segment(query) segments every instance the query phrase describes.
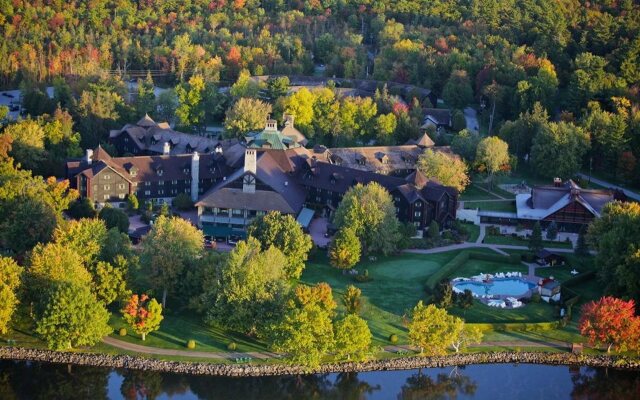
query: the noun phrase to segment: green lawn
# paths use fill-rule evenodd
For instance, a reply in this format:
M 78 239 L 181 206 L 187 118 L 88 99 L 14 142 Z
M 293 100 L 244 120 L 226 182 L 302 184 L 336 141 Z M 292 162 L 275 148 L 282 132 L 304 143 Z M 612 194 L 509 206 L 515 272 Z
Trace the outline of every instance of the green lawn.
M 530 240 L 508 235 L 491 235 L 487 234 L 484 239 L 484 243 L 489 244 L 512 245 L 524 246 L 528 246 Z M 574 248 L 570 242 L 560 241 L 550 241 L 544 240 L 543 245 L 547 248 L 564 248 L 569 249 Z
M 465 209 L 478 209 L 486 211 L 495 211 L 516 213 L 516 206 L 514 200 L 506 200 L 504 201 L 467 201 L 463 204 Z
M 453 307 L 447 311 L 452 314 L 461 317 L 467 322 L 472 323 L 497 323 L 520 322 L 545 322 L 554 320 L 559 317 L 558 313 L 553 306 L 543 302 L 539 303 L 530 303 L 521 308 L 515 309 L 499 309 L 495 307 L 490 307 L 476 300 L 473 306 L 465 310 L 458 307 Z
M 227 351 L 227 344 L 234 341 L 237 345 L 237 351 L 245 352 L 252 351 L 266 351 L 266 345 L 254 339 L 242 334 L 215 327 L 209 327 L 202 322 L 202 317 L 188 312 L 170 313 L 162 320 L 161 329 L 148 335 L 143 343 L 141 339 L 124 321 L 118 312 L 112 314 L 109 324 L 114 328 L 114 333 L 110 336 L 125 341 L 148 346 L 171 349 L 187 350 L 186 341 L 192 339 L 196 341 L 196 351 L 210 351 L 214 352 Z M 127 328 L 127 336 L 119 336 L 118 332 L 121 327 Z
M 468 236 L 467 241 L 470 242 L 475 242 L 478 238 L 480 234 L 480 226 L 474 224 L 466 223 L 462 225 L 468 233 Z
M 390 334 L 394 333 L 398 335 L 401 342 L 406 342 L 406 330 L 403 325 L 402 315 L 416 305 L 418 301 L 425 299 L 424 282 L 435 271 L 455 256 L 453 252 L 431 255 L 421 255 L 407 254 L 359 263 L 356 267 L 359 271 L 367 269 L 372 280 L 365 283 L 357 283 L 353 276 L 344 274 L 339 270 L 330 266 L 325 255 L 319 255 L 313 260 L 309 262 L 300 280 L 311 285 L 320 282 L 326 282 L 332 287 L 335 299 L 339 306 L 338 312 L 342 312 L 343 307 L 340 299 L 346 287 L 352 285 L 361 289 L 365 304 L 362 315 L 368 322 L 374 337 L 374 345 L 389 345 L 388 338 Z
M 521 272 L 526 274 L 528 272 L 528 268 L 523 264 L 515 264 L 503 263 L 474 259 L 470 259 L 460 268 L 455 271 L 454 275 L 449 278 L 462 277 L 469 277 L 477 275 L 481 273 L 486 273 L 493 274 L 499 272 Z
M 459 201 L 467 201 L 490 200 L 495 200 L 499 199 L 499 197 L 485 191 L 481 189 L 475 184 L 470 184 L 465 190 L 459 197 Z

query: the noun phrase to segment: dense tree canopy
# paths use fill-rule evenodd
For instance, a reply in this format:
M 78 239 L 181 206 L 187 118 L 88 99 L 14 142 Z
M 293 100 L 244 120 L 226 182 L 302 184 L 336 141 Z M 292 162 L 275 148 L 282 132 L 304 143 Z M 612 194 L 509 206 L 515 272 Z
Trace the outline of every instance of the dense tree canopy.
M 334 222 L 339 228 L 346 227 L 351 227 L 361 241 L 363 253 L 376 252 L 387 254 L 395 250 L 399 237 L 398 231 L 399 225 L 396 215 L 394 203 L 388 191 L 377 183 L 373 182 L 366 185 L 357 184 L 346 192 L 334 216 Z
M 288 278 L 292 278 L 296 279 L 300 277 L 304 269 L 308 254 L 313 245 L 310 235 L 304 233 L 300 225 L 293 216 L 273 211 L 253 220 L 247 230 L 248 235 L 257 239 L 260 243 L 263 249 L 267 249 L 272 246 L 278 249 L 284 254 L 287 259 L 285 270 L 285 274 Z
M 441 152 L 435 152 L 428 148 L 418 159 L 417 168 L 429 178 L 434 179 L 444 185 L 453 187 L 459 191 L 462 192 L 470 182 L 469 176 L 467 174 L 467 166 L 464 161 L 457 157 Z

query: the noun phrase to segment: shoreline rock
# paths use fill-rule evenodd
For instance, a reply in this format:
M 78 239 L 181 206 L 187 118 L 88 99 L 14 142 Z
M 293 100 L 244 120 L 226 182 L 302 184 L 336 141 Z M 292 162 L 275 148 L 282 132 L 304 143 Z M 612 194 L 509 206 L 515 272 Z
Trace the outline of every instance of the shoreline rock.
M 219 364 L 203 362 L 170 361 L 126 355 L 113 355 L 90 353 L 60 352 L 48 350 L 13 347 L 0 347 L 0 359 L 43 362 L 114 368 L 119 368 L 184 374 L 239 377 L 247 377 L 325 373 L 400 370 L 481 364 L 514 363 L 581 366 L 640 370 L 640 359 L 633 359 L 621 356 L 595 355 L 578 355 L 567 353 L 513 352 L 498 352 L 459 354 L 429 357 L 412 356 L 385 360 L 374 360 L 357 363 L 352 362 L 325 364 L 315 369 L 310 370 L 303 367 L 283 364 L 265 365 L 239 364 Z

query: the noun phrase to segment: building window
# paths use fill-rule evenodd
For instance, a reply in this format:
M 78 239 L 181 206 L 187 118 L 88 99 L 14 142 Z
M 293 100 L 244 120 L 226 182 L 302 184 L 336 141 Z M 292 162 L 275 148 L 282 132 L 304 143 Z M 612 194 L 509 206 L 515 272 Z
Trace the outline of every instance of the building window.
M 177 180 L 173 180 L 171 181 L 172 185 L 177 185 L 178 183 L 178 181 Z
M 105 191 L 110 190 L 110 185 L 104 185 L 103 188 Z
M 128 143 L 129 140 L 128 137 L 125 137 L 124 140 L 125 143 Z
M 158 185 L 163 186 L 164 185 L 164 181 L 158 181 Z
M 123 183 L 119 184 L 118 185 L 118 189 L 125 189 L 125 184 L 121 184 Z
M 158 190 L 158 195 L 163 195 L 164 193 L 164 191 L 162 190 Z
M 414 214 L 415 217 L 417 218 L 421 217 L 422 214 L 421 211 L 415 211 Z
M 243 214 L 243 210 L 239 209 L 233 209 L 232 212 L 233 215 L 241 215 Z
M 150 186 L 151 184 L 151 182 L 149 181 L 145 181 L 145 186 Z
M 145 190 L 144 194 L 146 195 L 144 196 L 148 196 L 152 193 L 151 192 L 150 190 Z
M 107 180 L 111 179 L 111 176 L 109 174 L 105 174 L 104 177 L 105 180 Z
M 104 200 L 108 200 L 110 197 L 110 195 L 108 194 L 104 194 L 106 195 L 103 195 Z
M 158 176 L 162 176 L 163 175 L 163 171 L 164 170 L 161 169 L 157 170 L 157 174 Z
M 125 196 L 127 196 L 123 193 L 122 193 L 117 196 L 121 199 L 125 199 Z
M 415 223 L 414 221 L 414 225 L 417 229 L 420 225 L 420 222 L 416 221 Z

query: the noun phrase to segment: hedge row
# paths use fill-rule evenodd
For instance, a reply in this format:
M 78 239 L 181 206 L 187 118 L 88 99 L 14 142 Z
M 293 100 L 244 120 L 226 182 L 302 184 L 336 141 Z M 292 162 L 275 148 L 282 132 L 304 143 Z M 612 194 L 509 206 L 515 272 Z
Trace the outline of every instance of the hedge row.
M 514 332 L 518 331 L 533 332 L 538 332 L 551 330 L 559 328 L 561 323 L 560 321 L 548 321 L 550 322 L 528 323 L 472 323 L 468 325 L 479 328 L 483 332 Z
M 454 258 L 444 265 L 437 271 L 426 280 L 425 284 L 425 288 L 429 290 L 433 290 L 438 282 L 450 275 L 456 268 L 459 268 L 466 262 L 470 259 L 470 252 L 462 252 L 454 257 Z
M 520 259 L 519 255 L 504 256 L 497 254 L 490 254 L 468 251 L 457 254 L 454 258 L 444 265 L 430 277 L 425 281 L 425 287 L 428 291 L 433 290 L 438 283 L 443 279 L 447 277 L 455 270 L 459 268 L 468 261 L 472 259 L 493 262 L 498 262 L 512 264 L 520 264 Z
M 576 284 L 584 282 L 592 279 L 596 277 L 596 271 L 587 271 L 589 272 L 582 273 L 576 276 L 565 281 L 563 284 L 564 287 L 568 287 L 575 286 Z

